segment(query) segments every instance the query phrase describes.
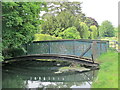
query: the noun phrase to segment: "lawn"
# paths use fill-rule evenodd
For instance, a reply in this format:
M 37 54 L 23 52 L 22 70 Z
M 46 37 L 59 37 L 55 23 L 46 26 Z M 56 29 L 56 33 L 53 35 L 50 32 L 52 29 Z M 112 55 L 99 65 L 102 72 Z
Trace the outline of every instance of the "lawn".
M 100 63 L 100 68 L 97 79 L 93 82 L 92 87 L 93 88 L 118 88 L 118 53 L 112 50 L 107 51 L 109 52 L 103 54 L 99 57 L 97 61 Z

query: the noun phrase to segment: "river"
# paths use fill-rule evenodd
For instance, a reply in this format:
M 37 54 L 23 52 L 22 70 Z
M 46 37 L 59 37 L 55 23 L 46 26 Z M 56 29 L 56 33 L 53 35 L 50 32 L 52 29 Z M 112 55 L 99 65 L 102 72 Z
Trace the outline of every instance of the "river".
M 69 66 L 70 64 L 70 63 L 65 61 L 61 61 L 55 60 L 57 61 L 51 60 L 42 60 L 44 61 L 36 60 L 28 60 L 24 61 L 20 60 L 22 61 L 16 61 L 10 62 L 3 64 L 2 69 L 2 87 L 5 88 L 91 88 L 92 82 L 96 79 L 98 71 L 99 70 L 92 70 L 85 72 L 67 71 L 61 72 L 59 71 L 61 67 Z

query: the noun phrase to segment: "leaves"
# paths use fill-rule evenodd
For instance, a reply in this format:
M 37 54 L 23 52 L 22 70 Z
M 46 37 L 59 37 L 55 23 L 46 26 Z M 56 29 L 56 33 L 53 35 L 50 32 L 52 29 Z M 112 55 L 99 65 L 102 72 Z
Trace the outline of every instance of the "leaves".
M 82 22 L 80 22 L 80 27 L 81 29 L 80 34 L 81 38 L 86 39 L 88 39 L 90 35 L 89 28 L 86 23 Z
M 111 22 L 107 20 L 105 21 L 103 21 L 99 29 L 99 33 L 101 37 L 113 37 L 115 35 L 114 30 L 114 28 Z
M 80 35 L 76 28 L 77 27 L 70 27 L 68 28 L 59 34 L 59 36 L 63 38 L 64 39 L 80 39 Z
M 38 41 L 51 40 L 56 40 L 63 39 L 61 37 L 57 37 L 51 36 L 47 34 L 35 34 L 35 38 L 34 41 Z
M 3 2 L 2 4 L 3 12 L 3 16 L 2 14 L 3 18 L 2 20 L 3 26 L 2 25 L 3 29 L 2 31 L 3 35 L 3 44 L 4 48 L 15 48 L 19 47 L 23 44 L 33 40 L 34 34 L 35 34 L 40 23 L 39 16 L 40 11 L 41 9 L 40 5 L 43 3 L 39 2 L 41 3 L 31 2 Z
M 82 13 L 81 8 L 81 3 L 79 2 L 66 2 L 62 1 L 64 2 L 48 2 L 47 4 L 48 8 L 48 12 L 45 13 L 42 17 L 45 21 L 45 22 L 41 24 L 41 26 L 40 30 L 42 30 L 41 33 L 45 34 L 49 34 L 55 36 L 62 36 L 63 38 L 67 37 L 68 38 L 65 39 L 70 38 L 72 38 L 72 36 L 75 37 L 72 34 L 71 37 L 68 37 L 69 36 L 70 33 L 68 33 L 68 36 L 65 35 L 67 34 L 63 31 L 65 31 L 70 28 L 73 27 L 75 27 L 77 31 L 76 32 L 78 31 L 79 33 L 79 37 L 86 39 L 90 38 L 90 30 L 89 30 L 91 25 L 96 25 L 94 26 L 98 27 L 98 25 L 97 21 L 94 21 L 96 20 L 90 17 L 86 17 L 85 14 Z M 81 23 L 84 22 L 83 26 L 82 23 L 80 26 L 80 22 Z M 73 39 L 75 39 L 74 37 Z M 73 30 L 74 32 L 74 29 Z
M 91 37 L 89 38 L 93 39 L 97 39 L 98 33 L 97 27 L 95 25 L 91 25 L 93 26 L 90 26 L 91 33 L 90 31 L 91 35 Z

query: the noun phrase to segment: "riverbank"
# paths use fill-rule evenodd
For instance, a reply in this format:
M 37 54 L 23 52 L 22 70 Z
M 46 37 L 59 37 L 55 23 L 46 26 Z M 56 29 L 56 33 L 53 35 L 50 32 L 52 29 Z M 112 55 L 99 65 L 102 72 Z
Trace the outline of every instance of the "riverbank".
M 118 53 L 112 50 L 107 51 L 109 52 L 103 54 L 99 57 L 97 61 L 100 63 L 100 68 L 97 79 L 93 82 L 92 87 L 93 88 L 118 88 Z

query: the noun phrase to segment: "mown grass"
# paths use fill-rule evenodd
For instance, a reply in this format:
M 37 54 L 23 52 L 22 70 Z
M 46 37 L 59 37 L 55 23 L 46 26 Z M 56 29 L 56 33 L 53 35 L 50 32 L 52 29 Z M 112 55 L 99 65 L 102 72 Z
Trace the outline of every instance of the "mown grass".
M 113 51 L 109 50 L 108 52 L 103 54 L 99 57 L 97 61 L 100 63 L 100 68 L 97 79 L 93 82 L 92 87 L 93 88 L 118 88 L 118 53 L 112 50 Z

